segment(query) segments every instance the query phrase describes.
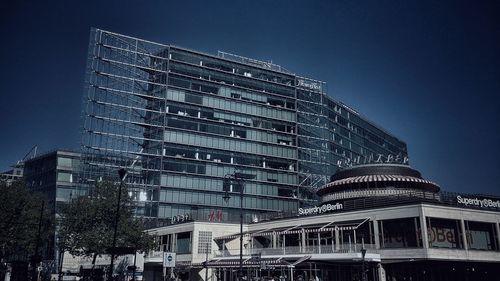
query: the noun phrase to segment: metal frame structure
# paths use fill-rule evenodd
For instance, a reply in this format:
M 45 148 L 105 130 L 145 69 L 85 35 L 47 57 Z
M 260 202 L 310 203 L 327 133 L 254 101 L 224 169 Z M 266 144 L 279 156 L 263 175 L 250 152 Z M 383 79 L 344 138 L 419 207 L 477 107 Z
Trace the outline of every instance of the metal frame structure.
M 267 200 L 267 207 L 249 207 L 246 211 L 249 215 L 258 213 L 288 211 L 301 205 L 310 205 L 316 203 L 315 190 L 327 182 L 329 176 L 335 172 L 337 160 L 376 154 L 407 154 L 405 144 L 362 118 L 354 111 L 329 97 L 326 91 L 326 83 L 298 76 L 278 65 L 221 52 L 215 56 L 173 46 L 156 43 L 97 29 L 92 29 L 89 48 L 84 99 L 82 150 L 82 185 L 89 187 L 95 181 L 108 177 L 116 179 L 116 170 L 127 167 L 128 175 L 126 182 L 137 205 L 137 215 L 156 218 L 162 207 L 162 194 L 167 193 L 165 178 L 191 177 L 208 179 L 205 183 L 190 187 L 177 184 L 168 190 L 195 192 L 221 197 L 223 175 L 240 170 L 261 175 L 248 183 L 254 190 L 274 188 L 274 193 L 252 191 L 245 197 L 251 200 Z M 231 147 L 202 145 L 185 141 L 172 142 L 170 136 L 195 138 L 201 136 L 243 145 L 249 143 L 258 148 L 247 153 Z M 236 201 L 224 208 L 222 204 L 185 202 L 186 209 L 196 205 L 206 208 L 228 209 L 236 215 Z M 167 171 L 165 165 L 181 163 L 194 166 L 193 171 Z M 182 154 L 168 154 L 179 146 L 196 152 L 196 156 L 189 159 Z M 199 158 L 201 152 L 207 154 L 226 153 L 229 160 L 225 162 L 214 158 Z M 200 130 L 200 126 L 229 129 L 227 135 Z M 170 126 L 172 120 L 192 124 L 195 129 Z M 203 115 L 203 110 L 214 112 L 220 117 L 210 119 Z M 187 87 L 172 84 L 173 78 L 189 82 Z M 195 113 L 171 111 L 179 106 L 192 109 Z M 379 141 L 371 140 L 365 133 L 357 132 L 357 128 L 361 128 Z M 273 127 L 272 123 L 290 127 L 284 131 Z M 253 135 L 253 139 L 238 135 L 238 130 Z M 220 171 L 205 175 L 201 168 Z M 281 161 L 278 168 L 268 164 L 274 160 Z M 241 111 L 246 107 L 256 109 L 253 113 Z M 232 155 L 240 153 L 241 163 Z M 251 157 L 256 163 L 246 164 Z M 219 107 L 213 105 L 215 101 L 220 102 Z M 201 88 L 193 89 L 196 82 Z M 216 186 L 207 191 L 206 186 Z M 229 107 L 223 108 L 222 102 Z M 214 68 L 216 64 L 223 68 Z M 289 140 L 281 142 L 283 137 Z

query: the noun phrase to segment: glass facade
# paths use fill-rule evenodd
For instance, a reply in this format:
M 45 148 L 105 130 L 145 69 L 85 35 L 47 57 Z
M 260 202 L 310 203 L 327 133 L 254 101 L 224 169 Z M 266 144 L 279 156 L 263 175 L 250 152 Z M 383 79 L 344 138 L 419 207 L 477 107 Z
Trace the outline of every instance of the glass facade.
M 126 180 L 138 205 L 137 215 L 168 221 L 173 217 L 186 214 L 195 219 L 209 219 L 211 213 L 217 213 L 220 221 L 239 220 L 240 199 L 233 195 L 228 202 L 224 202 L 223 180 L 226 175 L 236 172 L 255 175 L 245 183 L 243 206 L 247 220 L 262 212 L 295 212 L 299 206 L 316 203 L 315 189 L 324 184 L 335 171 L 337 160 L 368 158 L 378 154 L 407 156 L 406 144 L 365 120 L 353 110 L 329 97 L 326 91 L 326 83 L 297 76 L 276 65 L 236 56 L 228 58 L 224 53 L 214 56 L 172 46 L 159 44 L 100 30 L 91 30 L 84 104 L 84 120 L 82 145 L 83 175 L 87 184 L 106 176 L 116 177 L 117 170 L 124 166 L 129 172 Z
M 35 192 L 40 192 L 46 196 L 52 209 L 58 211 L 62 204 L 67 201 L 72 197 L 77 197 L 84 194 L 84 191 L 79 189 L 76 184 L 78 177 L 78 173 L 80 169 L 80 154 L 74 152 L 58 150 L 44 154 L 32 159 L 26 161 L 24 165 L 24 179 L 28 187 Z

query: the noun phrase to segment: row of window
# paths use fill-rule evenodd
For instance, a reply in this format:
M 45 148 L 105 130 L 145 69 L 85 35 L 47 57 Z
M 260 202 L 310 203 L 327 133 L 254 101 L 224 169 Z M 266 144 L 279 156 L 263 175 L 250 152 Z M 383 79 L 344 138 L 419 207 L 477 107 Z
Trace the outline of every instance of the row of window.
M 232 166 L 210 165 L 210 164 L 187 161 L 182 161 L 181 159 L 175 160 L 163 160 L 163 169 L 166 171 L 183 172 L 185 173 L 200 174 L 217 177 L 223 177 L 234 172 L 237 167 Z M 297 184 L 297 177 L 295 173 L 282 173 L 275 171 L 251 169 L 252 168 L 238 169 L 238 170 L 247 172 L 256 176 L 256 180 L 261 181 L 275 182 L 279 183 L 292 185 Z
M 223 179 L 217 179 L 191 176 L 176 174 L 167 174 L 162 176 L 161 181 L 161 185 L 167 187 L 174 187 L 208 191 L 216 191 L 220 192 L 223 191 Z M 269 184 L 254 182 L 247 182 L 245 185 L 245 194 L 269 196 L 273 196 L 294 197 L 293 187 L 279 186 L 270 182 Z
M 261 117 L 246 115 L 239 113 L 219 111 L 212 108 L 207 108 L 174 102 L 170 102 L 166 108 L 166 112 L 177 115 L 204 119 L 242 126 L 250 126 L 274 131 L 274 133 L 284 132 L 288 133 L 292 133 L 295 126 L 295 124 L 290 122 L 284 122 L 281 120 L 277 120 L 265 119 Z
M 495 224 L 489 223 L 470 221 L 465 221 L 465 229 L 462 229 L 460 221 L 449 219 L 426 217 L 429 247 L 438 248 L 464 249 L 464 242 L 461 235 L 465 231 L 466 242 L 469 249 L 476 250 L 499 250 L 499 246 L 497 240 L 498 234 L 496 231 Z M 422 247 L 421 226 L 418 218 L 404 218 L 391 220 L 379 221 L 381 248 L 395 248 Z
M 244 154 L 237 151 L 233 151 L 206 149 L 181 145 L 167 144 L 166 142 L 163 147 L 163 155 L 178 158 L 193 159 L 197 160 L 212 161 L 217 163 L 221 163 L 241 165 L 284 170 L 289 171 L 295 171 L 296 160 L 288 160 L 263 156 L 248 154 Z
M 280 157 L 296 159 L 297 155 L 296 149 L 287 146 L 255 143 L 242 140 L 224 138 L 213 136 L 202 135 L 194 133 L 184 132 L 169 130 L 164 130 L 164 141 L 166 142 L 180 144 L 203 147 L 204 148 L 210 148 L 222 150 L 239 151 L 243 153 L 266 155 L 276 157 Z
M 191 91 L 201 92 L 233 99 L 239 99 L 246 101 L 284 108 L 291 109 L 295 109 L 295 103 L 293 99 L 273 96 L 268 93 L 246 91 L 238 88 L 221 86 L 220 84 L 198 80 L 193 80 L 179 75 L 171 74 L 169 78 L 169 84 L 183 89 L 190 90 L 187 94 L 191 93 L 192 94 L 197 95 Z M 201 104 L 201 100 L 196 100 L 196 99 L 191 102 Z
M 177 50 L 172 50 L 170 58 L 174 60 L 182 61 L 187 63 L 204 66 L 205 67 L 215 69 L 221 71 L 238 74 L 247 77 L 251 77 L 262 80 L 269 81 L 286 85 L 292 85 L 294 81 L 294 77 L 273 72 L 263 70 L 258 68 L 252 67 L 244 66 L 240 64 L 232 63 L 224 60 L 212 58 L 204 56 L 197 54 L 189 53 Z
M 160 202 L 173 205 L 170 206 L 160 205 L 159 217 L 170 217 L 174 215 L 166 210 L 170 207 L 175 207 L 176 204 L 194 205 L 217 206 L 220 208 L 240 208 L 240 199 L 238 193 L 231 193 L 231 196 L 226 203 L 224 197 L 224 193 L 208 193 L 167 189 L 169 190 L 160 190 Z M 282 211 L 294 211 L 297 207 L 297 200 L 286 200 L 275 198 L 268 198 L 245 196 L 243 199 L 243 209 L 252 209 Z
M 293 122 L 295 119 L 295 113 L 291 111 L 283 110 L 262 105 L 252 104 L 247 103 L 215 96 L 201 96 L 201 98 L 192 98 L 198 94 L 189 94 L 183 91 L 170 89 L 167 92 L 167 100 L 182 102 L 189 102 L 211 108 L 258 116 Z
M 295 145 L 294 138 L 289 135 L 266 132 L 243 128 L 229 124 L 215 124 L 201 120 L 187 119 L 181 118 L 174 116 L 167 116 L 165 119 L 166 126 L 176 128 L 209 133 L 230 137 L 241 138 L 256 141 L 282 144 L 287 145 Z
M 295 97 L 295 92 L 294 88 L 258 81 L 244 77 L 222 73 L 197 66 L 184 64 L 171 61 L 169 67 L 169 72 L 180 74 L 198 79 L 203 79 L 207 81 L 212 81 L 227 85 L 231 85 L 242 88 L 260 92 L 264 92 L 282 96 Z

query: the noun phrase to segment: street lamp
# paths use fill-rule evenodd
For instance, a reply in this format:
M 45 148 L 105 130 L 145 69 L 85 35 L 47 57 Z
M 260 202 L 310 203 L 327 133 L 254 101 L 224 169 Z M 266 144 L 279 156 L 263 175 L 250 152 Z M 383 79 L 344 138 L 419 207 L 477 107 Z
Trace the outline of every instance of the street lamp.
M 231 197 L 230 195 L 231 191 L 225 188 L 225 184 L 228 183 L 230 184 L 231 180 L 234 180 L 240 183 L 240 188 L 239 192 L 240 198 L 240 242 L 239 265 L 239 269 L 238 276 L 240 281 L 242 280 L 243 272 L 243 204 L 244 188 L 245 180 L 254 179 L 256 175 L 242 173 L 238 172 L 234 172 L 233 174 L 227 174 L 224 178 L 224 182 L 225 193 L 223 197 L 224 200 L 227 204 Z
M 363 247 L 361 248 L 362 262 L 362 276 L 361 274 L 362 281 L 366 281 L 365 266 L 365 257 L 367 250 Z
M 116 242 L 117 230 L 119 221 L 119 217 L 121 198 L 122 189 L 124 180 L 127 173 L 127 171 L 123 168 L 121 168 L 118 172 L 118 173 L 120 180 L 118 195 L 116 213 L 115 217 L 114 230 L 112 243 L 111 254 L 111 258 L 109 274 L 109 279 L 107 280 L 112 280 L 113 276 L 114 259 L 115 253 Z

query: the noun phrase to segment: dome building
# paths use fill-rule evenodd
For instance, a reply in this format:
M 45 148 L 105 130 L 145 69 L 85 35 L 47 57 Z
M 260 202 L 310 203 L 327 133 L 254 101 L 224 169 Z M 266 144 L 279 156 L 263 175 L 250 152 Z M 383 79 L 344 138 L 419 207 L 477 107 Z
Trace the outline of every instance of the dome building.
M 339 171 L 331 177 L 331 182 L 323 186 L 317 191 L 321 204 L 334 203 L 342 203 L 348 200 L 362 199 L 369 202 L 373 205 L 382 204 L 388 204 L 393 199 L 397 198 L 397 203 L 401 203 L 401 199 L 406 202 L 409 200 L 421 200 L 440 201 L 439 193 L 440 187 L 435 183 L 423 179 L 421 173 L 407 165 L 391 164 L 371 164 L 350 167 Z
M 279 216 L 261 216 L 253 223 L 243 225 L 241 234 L 237 224 L 220 221 L 200 222 L 188 222 L 150 230 L 162 240 L 161 249 L 179 253 L 179 245 L 189 245 L 190 249 L 182 248 L 183 253 L 178 255 L 177 272 L 190 280 L 203 280 L 207 269 L 208 279 L 220 281 L 237 281 L 241 262 L 243 280 L 316 280 L 327 281 L 350 280 L 377 281 L 422 280 L 445 281 L 500 280 L 500 197 L 488 195 L 451 193 L 443 191 L 438 184 L 425 179 L 419 172 L 407 165 L 385 163 L 354 166 L 341 169 L 332 176 L 329 182 L 316 190 L 320 201 L 317 206 L 300 208 L 294 213 L 283 213 Z M 154 252 L 145 259 L 145 276 L 153 276 L 149 270 L 155 266 Z M 240 239 L 242 239 L 243 249 L 240 256 Z

